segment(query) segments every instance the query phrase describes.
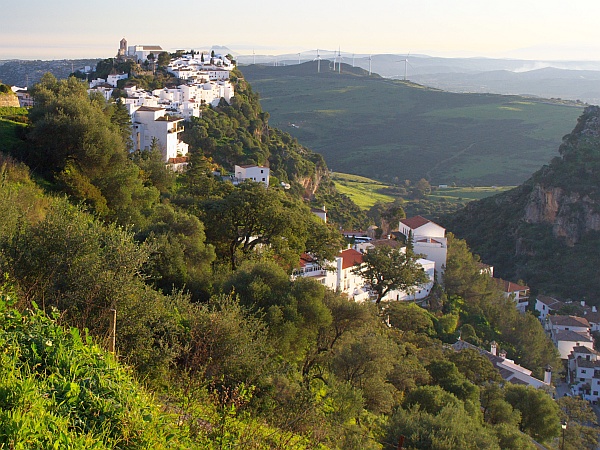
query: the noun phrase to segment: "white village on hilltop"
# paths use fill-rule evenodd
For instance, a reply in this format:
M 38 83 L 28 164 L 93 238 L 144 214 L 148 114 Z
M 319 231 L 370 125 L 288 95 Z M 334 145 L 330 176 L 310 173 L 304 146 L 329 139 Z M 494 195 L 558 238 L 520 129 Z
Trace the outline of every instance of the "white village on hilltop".
M 131 118 L 133 151 L 148 150 L 155 144 L 161 150 L 164 162 L 174 171 L 184 171 L 188 162 L 188 145 L 179 138 L 186 121 L 201 117 L 203 108 L 216 107 L 223 102 L 230 104 L 235 94 L 230 79 L 230 73 L 235 67 L 234 61 L 226 55 L 191 51 L 170 59 L 165 69 L 181 82 L 176 87 L 166 87 L 149 91 L 127 84 L 128 73 L 110 73 L 106 79 L 98 78 L 89 82 L 89 92 L 99 92 L 107 101 L 111 99 L 115 89 L 120 88 L 126 95 L 121 99 Z M 382 301 L 411 301 L 423 305 L 436 283 L 442 283 L 447 260 L 448 247 L 445 229 L 432 221 L 420 216 L 399 220 L 398 231 L 384 239 L 375 239 L 374 230 L 342 232 L 353 243 L 339 252 L 334 261 L 323 262 L 304 252 L 291 278 L 309 277 L 330 289 L 347 295 L 350 299 L 361 302 L 372 301 L 374 297 L 372 289 L 356 268 L 363 264 L 363 256 L 369 249 L 382 245 L 397 247 L 406 252 L 405 242 L 411 239 L 415 254 L 424 255 L 417 261 L 427 276 L 428 282 L 405 291 L 394 290 L 387 293 Z M 600 353 L 594 349 L 593 332 L 600 332 L 600 314 L 595 307 L 589 307 L 583 302 L 565 302 L 542 294 L 531 298 L 529 287 L 499 278 L 493 278 L 507 298 L 512 299 L 517 310 L 525 315 L 528 309 L 537 315 L 549 337 L 556 347 L 567 369 L 567 380 L 571 395 L 579 395 L 592 402 L 600 401 Z M 452 346 L 455 351 L 474 349 L 491 361 L 506 381 L 548 389 L 551 385 L 551 368 L 547 368 L 544 380 L 539 380 L 531 376 L 531 371 L 518 365 L 492 342 L 489 350 L 482 349 L 460 339 Z M 165 51 L 158 45 L 128 45 L 124 37 L 120 42 L 117 58 L 155 67 L 157 56 Z M 221 178 L 236 185 L 247 180 L 270 186 L 270 167 L 253 165 L 235 165 L 232 175 Z M 13 87 L 21 106 L 30 107 L 34 103 L 26 88 Z M 481 273 L 494 277 L 494 267 L 480 263 Z M 327 212 L 324 206 L 311 211 L 326 222 Z M 92 68 L 85 68 L 87 74 Z

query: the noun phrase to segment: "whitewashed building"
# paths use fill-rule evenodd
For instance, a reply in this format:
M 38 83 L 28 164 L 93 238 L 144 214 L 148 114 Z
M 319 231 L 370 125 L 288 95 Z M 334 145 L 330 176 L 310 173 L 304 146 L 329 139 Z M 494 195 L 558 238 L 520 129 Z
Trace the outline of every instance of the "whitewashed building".
M 574 347 L 583 346 L 593 349 L 593 339 L 591 336 L 589 322 L 583 318 L 575 316 L 567 316 L 551 315 L 547 317 L 545 326 L 546 330 L 550 335 L 552 341 L 558 349 L 561 359 L 567 360 Z
M 593 349 L 586 346 L 574 346 L 568 357 L 568 362 L 567 381 L 571 387 L 571 391 L 573 395 L 578 395 L 589 401 L 597 402 L 600 397 L 600 353 Z
M 407 240 L 412 235 L 414 252 L 417 254 L 424 254 L 426 259 L 435 262 L 436 280 L 441 283 L 447 259 L 447 240 L 445 236 L 446 230 L 437 224 L 421 216 L 414 217 L 400 220 L 399 225 L 399 230 Z
M 133 150 L 149 150 L 152 144 L 153 139 L 155 138 L 163 155 L 164 162 L 168 162 L 170 159 L 187 155 L 188 151 L 188 145 L 179 139 L 179 134 L 184 130 L 183 123 L 183 118 L 168 116 L 166 108 L 142 106 L 134 109 L 132 116 L 132 138 L 134 146 Z
M 269 186 L 270 176 L 270 169 L 264 166 L 250 165 L 240 165 L 242 166 L 234 165 L 234 176 L 233 181 L 235 185 L 246 180 L 250 180 L 258 182 L 262 182 L 267 187 Z

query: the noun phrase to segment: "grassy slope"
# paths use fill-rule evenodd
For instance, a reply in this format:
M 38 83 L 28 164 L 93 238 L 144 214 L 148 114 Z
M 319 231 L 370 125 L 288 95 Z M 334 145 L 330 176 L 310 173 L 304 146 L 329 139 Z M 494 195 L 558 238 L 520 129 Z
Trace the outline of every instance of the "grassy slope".
M 335 172 L 332 176 L 334 182 L 337 190 L 342 193 L 349 196 L 358 206 L 364 209 L 368 209 L 378 201 L 386 203 L 393 202 L 396 196 L 385 193 L 385 189 L 391 186 L 390 185 L 368 178 L 360 176 Z M 448 202 L 455 203 L 481 199 L 503 192 L 511 188 L 507 186 L 500 187 L 494 186 L 489 187 L 450 187 L 442 189 L 434 189 L 431 194 L 426 197 L 430 200 L 439 200 L 443 199 Z
M 579 108 L 532 100 L 521 97 L 484 94 L 458 94 L 439 91 L 404 82 L 351 74 L 313 73 L 311 64 L 291 67 L 241 67 L 244 75 L 261 95 L 261 104 L 271 115 L 271 125 L 281 128 L 299 139 L 301 143 L 325 156 L 328 166 L 335 171 L 357 174 L 384 181 L 427 178 L 434 184 L 517 185 L 557 154 L 558 144 L 581 112 Z

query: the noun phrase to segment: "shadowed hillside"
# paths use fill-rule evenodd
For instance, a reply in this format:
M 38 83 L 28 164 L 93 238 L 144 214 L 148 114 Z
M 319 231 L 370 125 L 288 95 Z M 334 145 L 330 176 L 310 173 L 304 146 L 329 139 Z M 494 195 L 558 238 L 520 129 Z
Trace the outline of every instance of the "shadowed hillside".
M 549 294 L 555 294 L 577 300 L 584 299 L 595 305 L 600 304 L 600 277 L 598 273 L 600 240 L 600 107 L 595 106 L 586 108 L 573 131 L 565 136 L 559 150 L 561 156 L 553 159 L 550 164 L 543 167 L 521 186 L 502 194 L 471 203 L 463 210 L 444 221 L 448 229 L 469 242 L 475 252 L 480 254 L 484 262 L 494 265 L 497 275 L 513 279 L 523 279 L 536 290 Z

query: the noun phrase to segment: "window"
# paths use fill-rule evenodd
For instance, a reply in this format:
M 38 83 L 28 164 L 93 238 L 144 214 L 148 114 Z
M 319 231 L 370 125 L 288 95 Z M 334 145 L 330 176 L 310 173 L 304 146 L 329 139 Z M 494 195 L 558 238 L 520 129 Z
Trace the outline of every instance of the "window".
M 593 395 L 597 396 L 598 395 L 598 391 L 593 391 Z
M 581 369 L 581 373 L 584 374 L 586 373 L 586 369 Z
M 580 378 L 580 381 L 583 382 L 585 381 L 585 378 Z

